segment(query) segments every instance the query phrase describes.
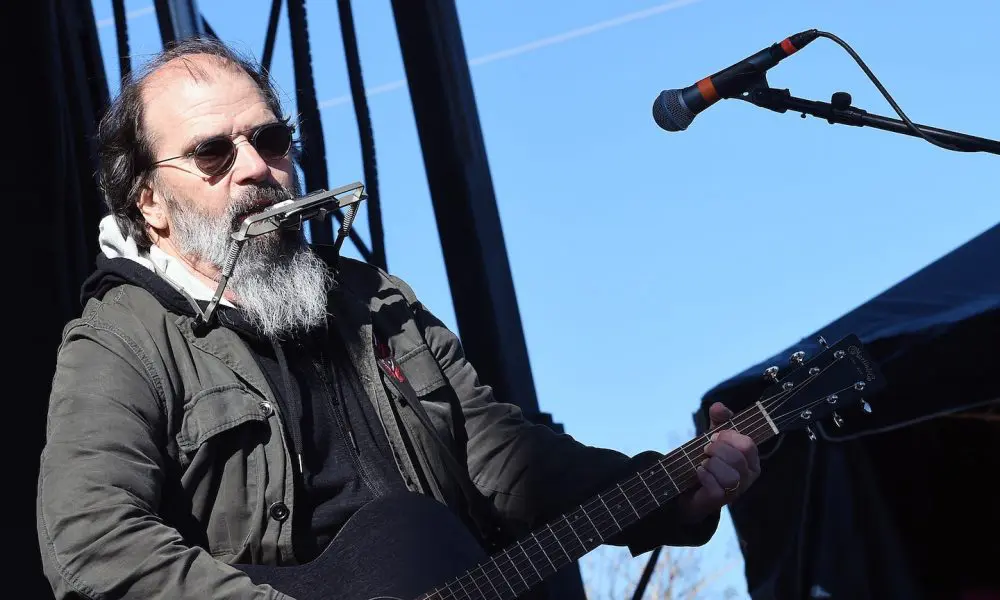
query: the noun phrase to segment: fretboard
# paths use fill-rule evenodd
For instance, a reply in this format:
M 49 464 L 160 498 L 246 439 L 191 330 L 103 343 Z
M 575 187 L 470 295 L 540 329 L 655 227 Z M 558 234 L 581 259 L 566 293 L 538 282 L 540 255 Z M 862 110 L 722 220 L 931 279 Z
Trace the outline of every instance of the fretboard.
M 470 570 L 463 575 L 422 596 L 419 600 L 472 599 L 511 599 L 517 597 L 566 566 L 571 564 L 638 521 L 692 487 L 697 481 L 696 469 L 706 457 L 703 451 L 713 430 L 695 438 L 666 455 L 655 464 L 620 482 Z M 734 429 L 750 437 L 758 444 L 770 439 L 777 431 L 761 404 L 748 408 L 717 429 Z

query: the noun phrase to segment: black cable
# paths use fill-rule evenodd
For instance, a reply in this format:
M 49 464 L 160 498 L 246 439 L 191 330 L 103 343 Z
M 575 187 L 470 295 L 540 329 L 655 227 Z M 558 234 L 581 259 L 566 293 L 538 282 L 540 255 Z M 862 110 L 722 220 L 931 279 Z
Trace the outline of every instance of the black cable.
M 844 41 L 835 35 L 824 31 L 817 31 L 818 36 L 827 38 L 833 41 L 839 45 L 850 54 L 874 84 L 901 119 L 912 131 L 930 143 L 945 149 L 962 152 L 973 152 L 973 150 L 964 149 L 937 141 L 928 136 L 913 124 L 910 119 L 906 116 L 885 88 L 856 52 Z
M 344 48 L 351 91 L 359 133 L 365 181 L 368 198 L 368 220 L 370 235 L 369 243 L 374 264 L 384 270 L 388 270 L 384 239 L 384 234 L 377 178 L 376 155 L 371 120 L 365 92 L 358 46 L 350 0 L 337 0 Z
M 131 66 L 127 22 L 127 18 L 124 5 L 124 0 L 112 0 L 112 5 L 116 29 L 116 39 L 120 72 L 120 80 L 123 81 L 128 77 L 131 71 Z
M 264 71 L 269 73 L 275 43 L 279 18 L 281 10 L 282 0 L 273 0 L 269 17 L 263 53 L 263 57 L 261 63 Z
M 300 163 L 304 176 L 306 191 L 328 189 L 328 179 L 325 143 L 316 92 L 310 47 L 306 4 L 304 0 L 288 0 L 286 8 L 291 40 L 294 78 L 296 93 L 296 103 L 299 115 L 298 123 L 301 133 L 300 137 L 302 148 Z M 311 231 L 314 242 L 327 245 L 333 242 L 333 229 L 328 219 L 312 222 Z
M 220 39 L 216 33 L 202 14 L 201 18 L 202 26 L 203 31 L 210 37 L 216 39 Z

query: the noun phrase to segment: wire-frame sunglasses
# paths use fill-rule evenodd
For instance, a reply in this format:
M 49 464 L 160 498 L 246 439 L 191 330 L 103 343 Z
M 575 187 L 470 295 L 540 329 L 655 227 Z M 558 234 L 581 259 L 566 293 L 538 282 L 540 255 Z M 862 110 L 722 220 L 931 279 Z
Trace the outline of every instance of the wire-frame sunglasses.
M 170 160 L 181 158 L 191 158 L 198 169 L 210 178 L 222 175 L 229 171 L 235 163 L 237 148 L 232 138 L 242 133 L 246 133 L 250 143 L 263 160 L 270 162 L 283 158 L 291 148 L 294 127 L 286 122 L 280 121 L 259 126 L 246 132 L 241 132 L 231 135 L 221 135 L 204 140 L 197 145 L 194 150 L 185 154 L 159 160 L 150 164 L 150 168 Z

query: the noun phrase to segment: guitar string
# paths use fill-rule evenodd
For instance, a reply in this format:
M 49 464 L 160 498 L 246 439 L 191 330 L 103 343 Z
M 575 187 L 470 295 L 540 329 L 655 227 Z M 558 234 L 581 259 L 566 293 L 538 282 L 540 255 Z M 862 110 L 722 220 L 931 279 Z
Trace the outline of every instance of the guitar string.
M 484 564 L 487 565 L 492 561 L 494 570 L 503 578 L 508 587 L 500 589 L 511 589 L 509 586 L 511 580 L 516 581 L 524 578 L 522 571 L 526 561 L 516 559 L 510 553 L 511 550 L 521 549 L 523 554 L 525 552 L 524 543 L 527 540 L 522 540 L 508 548 L 499 554 L 494 556 Z M 436 592 L 442 600 L 450 598 L 472 597 L 463 589 L 464 596 L 460 594 L 459 590 L 452 590 L 450 586 L 454 583 L 465 588 L 464 580 L 468 579 L 475 587 L 482 589 L 479 585 L 480 581 L 485 580 L 489 581 L 492 588 L 499 594 L 494 578 L 482 564 L 472 569 L 461 576 L 449 581 L 443 589 L 434 589 L 428 597 L 432 597 Z M 604 538 L 613 536 L 616 529 L 620 530 L 606 517 L 595 515 L 596 522 L 592 522 L 591 526 L 597 535 Z M 564 529 L 561 533 L 556 531 L 557 528 L 561 529 L 565 527 L 563 524 L 564 519 L 560 519 L 555 525 L 550 525 L 551 535 L 557 543 L 560 535 L 570 532 Z M 681 483 L 679 484 L 682 489 L 687 487 L 688 483 L 697 478 L 697 475 L 692 476 L 693 470 L 689 470 L 679 478 Z M 538 559 L 537 552 L 533 552 L 536 556 L 525 554 L 527 561 L 527 565 L 533 570 L 537 570 L 537 566 L 533 563 Z M 550 561 L 549 554 L 558 546 L 550 544 L 548 550 L 543 544 L 539 543 L 538 546 L 544 552 L 543 556 Z M 662 479 L 659 481 L 654 481 L 652 477 L 645 480 L 647 483 L 652 483 L 653 486 L 658 487 L 662 484 L 666 485 L 666 479 L 659 475 Z M 767 429 L 771 429 L 766 420 L 760 419 L 760 423 L 753 430 Z M 506 572 L 497 560 L 501 555 L 505 555 L 505 563 L 509 568 Z M 648 505 L 649 500 L 640 500 L 643 504 L 643 512 Z M 601 531 L 610 527 L 613 533 L 607 535 Z M 582 506 L 573 512 L 587 512 L 585 507 Z M 537 581 L 534 581 L 530 584 L 525 580 L 522 585 L 527 586 L 535 585 Z M 578 541 L 578 542 L 585 551 L 589 551 L 587 546 Z M 744 424 L 748 419 L 744 419 L 740 421 Z M 542 577 L 538 575 L 538 581 L 542 581 Z M 570 530 L 572 530 L 572 526 L 567 522 Z M 611 515 L 610 511 L 606 511 L 606 514 Z M 521 593 L 531 587 L 526 587 Z M 505 596 L 501 595 L 497 597 L 503 598 Z M 481 574 L 475 573 L 482 570 Z M 537 577 L 531 577 L 532 581 Z M 445 591 L 449 595 L 443 595 Z M 565 561 L 559 560 L 560 564 Z M 743 430 L 748 431 L 745 426 Z M 658 469 L 655 473 L 659 473 Z M 623 483 L 623 487 L 627 484 Z
M 618 489 L 624 500 L 630 502 L 636 517 L 641 519 L 639 512 L 627 494 L 641 491 L 644 486 L 647 490 L 647 494 L 640 494 L 635 498 L 635 502 L 642 503 L 642 513 L 658 507 L 663 503 L 656 499 L 657 495 L 653 493 L 650 484 L 654 487 L 659 487 L 665 483 L 660 475 L 660 470 L 654 470 L 652 476 L 646 478 L 642 477 L 642 473 L 638 473 L 620 484 Z M 555 545 L 548 543 L 548 548 L 541 544 L 537 544 L 544 553 L 546 561 L 551 562 L 553 554 L 558 546 L 563 553 L 567 553 L 560 540 L 560 536 L 565 536 L 566 532 L 563 528 L 564 522 L 578 540 L 578 544 L 587 552 L 587 546 L 583 544 L 576 532 L 568 521 L 568 514 L 566 518 L 558 520 L 553 524 L 549 524 L 547 528 L 549 529 Z M 772 429 L 770 424 L 766 422 L 766 417 L 762 423 L 758 415 L 750 419 L 741 419 L 740 422 L 745 425 L 749 421 L 757 421 L 752 428 L 742 428 L 743 433 L 748 434 L 752 437 L 762 431 L 768 432 Z M 799 409 L 780 415 L 773 412 L 774 407 L 788 400 L 786 399 L 775 402 L 769 402 L 772 406 L 772 420 L 779 420 L 783 422 L 789 419 L 794 420 L 798 418 Z M 690 469 L 684 475 L 682 480 L 684 489 L 696 476 L 692 477 Z M 789 394 L 790 397 L 803 391 L 810 380 L 806 380 Z M 524 565 L 519 563 L 519 559 L 508 555 L 508 560 L 516 570 Z M 595 523 L 591 525 L 602 538 L 605 534 L 601 533 L 601 527 Z M 810 406 L 822 403 L 830 395 L 828 395 L 813 402 Z M 605 519 L 600 519 L 600 514 L 598 516 L 602 526 L 609 526 Z M 615 528 L 611 531 L 622 530 L 615 522 Z M 562 562 L 560 554 L 555 554 L 555 558 Z M 610 495 L 604 497 L 604 499 L 614 501 Z M 629 487 L 629 493 L 625 492 L 624 487 Z M 668 495 L 667 499 L 672 499 L 673 493 Z M 614 493 L 616 489 L 612 488 L 608 492 Z M 841 392 L 853 386 L 846 386 Z M 650 501 L 657 506 L 650 507 Z M 719 427 L 724 428 L 728 424 L 724 424 Z M 545 530 L 540 529 L 542 536 Z M 573 539 L 567 537 L 567 542 Z M 580 507 L 585 511 L 586 507 Z M 675 491 L 678 486 L 674 485 Z M 529 566 L 535 567 L 533 563 Z M 563 529 L 561 532 L 556 529 Z
M 508 594 L 499 592 L 498 587 L 520 594 L 526 591 L 543 580 L 543 576 L 530 576 L 530 572 L 525 567 L 525 561 L 516 559 L 510 555 L 510 550 L 520 546 L 523 551 L 523 541 L 514 545 L 463 575 L 450 581 L 443 589 L 437 589 L 425 598 L 455 599 L 472 597 L 466 593 L 451 589 L 452 581 L 464 587 L 464 580 L 469 580 L 481 590 L 481 582 L 486 581 L 497 593 L 497 598 L 506 598 Z M 600 538 L 606 539 L 621 531 L 609 518 L 594 514 L 592 527 Z M 681 489 L 686 488 L 688 483 L 697 478 L 688 473 L 679 480 Z M 543 552 L 548 553 L 555 549 L 554 545 L 546 541 L 537 545 Z M 530 553 L 526 564 L 536 570 L 534 564 L 538 558 L 538 551 Z M 647 500 L 640 500 L 643 512 L 649 506 L 652 496 Z M 561 532 L 553 531 L 551 535 L 558 545 L 559 534 L 565 534 L 565 530 Z M 560 565 L 557 569 L 570 564 L 572 560 L 567 562 L 560 557 L 557 561 Z M 593 549 L 577 541 L 585 554 Z M 764 422 L 759 425 L 758 429 L 770 429 L 769 425 Z M 530 582 L 524 579 L 525 572 L 529 575 Z M 514 590 L 512 584 L 524 589 Z M 548 554 L 543 554 L 548 560 L 552 560 Z M 505 554 L 503 561 L 496 560 Z M 497 580 L 497 576 L 503 580 L 502 584 Z M 609 528 L 612 533 L 605 533 Z M 516 583 L 522 579 L 523 583 Z M 556 526 L 550 528 L 556 530 Z M 665 478 L 662 483 L 666 483 Z M 578 508 L 576 512 L 581 512 Z
M 517 564 L 509 555 L 507 561 L 515 572 L 515 573 L 506 572 L 501 568 L 499 564 L 494 564 L 494 568 L 497 572 L 505 581 L 512 579 L 511 575 L 516 574 L 520 571 L 519 566 L 523 568 L 523 564 Z M 450 586 L 444 590 L 435 590 L 441 598 L 449 598 L 470 597 L 467 593 L 461 596 L 456 591 L 450 590 Z M 499 593 L 493 581 L 494 577 L 483 569 L 482 578 L 490 583 L 492 589 L 498 592 L 497 598 L 502 598 L 507 595 Z M 612 525 L 606 521 L 608 519 L 598 518 L 600 525 L 595 525 L 595 529 L 598 534 L 602 536 L 609 535 L 614 535 L 614 533 L 608 534 L 600 533 L 604 527 L 609 527 Z M 649 495 L 648 500 L 638 500 L 643 503 L 643 511 L 649 506 L 649 502 L 653 497 Z M 770 429 L 769 425 L 764 422 L 759 424 L 755 429 Z M 536 581 L 532 581 L 532 583 L 525 582 L 525 591 L 537 583 Z M 543 544 L 538 544 L 543 550 L 548 552 L 555 549 L 553 545 L 547 544 L 551 547 L 547 550 L 545 549 Z M 557 570 L 573 561 L 566 562 L 562 560 L 557 561 L 563 564 L 553 570 Z M 479 587 L 479 583 L 475 577 L 469 577 L 473 584 Z M 558 545 L 558 534 L 553 531 L 552 535 Z M 584 553 L 589 552 L 587 546 L 581 544 L 581 546 L 584 550 Z M 685 488 L 688 481 L 694 478 L 687 476 L 684 484 Z M 441 593 L 445 591 L 449 592 L 448 597 Z M 551 561 L 550 557 L 546 556 L 547 560 Z M 544 579 L 540 576 L 538 581 Z M 615 532 L 615 527 L 611 532 Z M 510 588 L 502 588 L 506 590 Z M 458 585 L 465 585 L 461 583 Z M 534 580 L 536 578 L 530 578 Z M 781 418 L 784 419 L 783 415 Z
M 644 512 L 648 509 L 656 508 L 650 506 L 650 501 L 658 507 L 661 503 L 655 500 L 655 494 L 652 493 L 652 490 L 647 490 L 648 494 L 644 494 L 637 498 L 635 500 L 643 505 L 642 511 Z M 779 415 L 775 414 L 774 419 L 781 420 L 784 425 L 785 421 L 795 420 L 801 418 L 796 414 L 799 409 L 791 412 Z M 601 526 L 594 526 L 598 534 L 604 536 L 605 534 L 601 533 L 602 526 L 606 526 L 610 527 L 611 524 L 607 523 L 607 520 L 599 518 Z M 539 543 L 539 547 L 544 551 L 550 554 L 555 551 L 555 547 L 550 543 L 548 543 L 549 548 L 545 548 L 545 546 Z M 565 553 L 563 546 L 559 540 L 559 534 L 553 531 L 552 536 L 554 540 L 561 550 Z M 754 430 L 771 430 L 770 425 L 765 423 L 758 423 Z M 509 562 L 515 563 L 511 565 L 516 569 L 524 566 L 516 560 L 512 560 L 509 556 L 508 558 Z M 611 529 L 612 533 L 607 535 L 615 535 L 622 528 L 616 526 Z M 557 560 L 565 566 L 568 562 L 562 560 L 561 556 L 557 554 L 555 556 Z M 582 542 L 578 542 L 584 550 L 584 554 L 589 551 L 586 545 L 582 544 Z M 810 406 L 822 403 L 825 399 L 820 399 L 813 402 Z M 547 554 L 544 558 L 551 563 L 552 557 Z M 692 478 L 688 475 L 685 479 L 685 486 Z M 634 508 L 637 518 L 641 518 L 638 514 L 639 510 Z M 658 486 L 660 483 L 654 483 L 653 486 Z M 850 389 L 850 385 L 843 390 Z M 560 520 L 559 525 L 563 524 Z M 561 566 L 554 569 L 562 568 Z M 537 555 L 535 558 L 537 561 Z M 572 560 L 568 561 L 572 563 Z M 501 570 L 500 569 L 502 575 L 502 568 Z M 624 490 L 622 492 L 624 495 Z M 634 491 L 634 489 L 630 491 Z M 542 531 L 543 535 L 544 531 Z
M 471 569 L 465 574 L 453 580 L 457 584 L 462 587 L 462 591 L 468 598 L 468 593 L 465 589 L 465 585 L 461 580 L 467 578 L 477 589 L 481 589 L 476 579 L 476 571 L 482 571 L 483 579 L 487 580 L 495 592 L 500 593 L 496 587 L 490 574 L 486 571 L 485 566 L 492 562 L 496 571 L 510 586 L 508 576 L 504 572 L 500 565 L 496 560 L 500 555 L 506 554 L 506 562 L 510 564 L 514 572 L 519 578 L 523 580 L 524 585 L 529 586 L 525 589 L 530 589 L 531 585 L 525 579 L 518 564 L 519 560 L 510 554 L 510 551 L 520 549 L 527 560 L 529 565 L 536 573 L 540 581 L 545 578 L 538 572 L 538 567 L 535 563 L 538 557 L 532 557 L 525 545 L 528 540 L 524 539 L 514 544 L 485 563 Z M 611 499 L 610 494 L 615 492 L 616 488 L 625 500 L 631 502 L 628 497 L 628 493 L 634 493 L 638 490 L 640 492 L 643 487 L 647 488 L 648 496 L 643 494 L 641 498 L 636 498 L 637 502 L 641 503 L 643 513 L 653 509 L 650 504 L 655 504 L 657 508 L 663 503 L 658 501 L 650 488 L 650 482 L 655 488 L 665 484 L 665 482 L 659 474 L 659 470 L 655 470 L 650 478 L 642 478 L 641 473 L 634 475 L 614 488 L 609 489 L 605 493 L 609 495 L 603 499 Z M 544 529 L 548 529 L 555 544 L 548 543 L 544 544 L 538 539 L 538 536 L 532 536 L 532 540 L 542 553 L 542 557 L 552 566 L 553 572 L 557 571 L 561 567 L 556 567 L 554 563 L 552 554 L 558 548 L 564 553 L 569 561 L 564 563 L 561 556 L 557 554 L 554 558 L 564 566 L 573 562 L 570 558 L 565 548 L 560 540 L 560 535 L 567 533 L 565 530 L 561 533 L 557 532 L 557 528 L 563 528 L 563 522 L 567 526 L 577 539 L 577 542 L 584 551 L 584 553 L 589 552 L 588 547 L 582 543 L 579 536 L 568 521 L 569 513 L 563 518 L 549 524 L 546 528 L 540 529 L 541 535 L 545 533 Z M 743 427 L 736 426 L 735 420 L 727 421 L 716 428 L 712 431 L 724 429 L 731 423 L 740 431 L 752 437 L 757 433 L 762 430 L 766 431 L 771 429 L 771 425 L 763 414 L 755 414 L 751 411 L 746 411 L 748 414 L 738 420 Z M 766 403 L 771 406 L 772 412 L 775 407 L 786 401 L 806 388 L 807 384 L 820 375 L 819 373 L 806 379 L 797 387 L 790 390 L 784 390 L 772 397 L 761 402 L 762 405 Z M 610 537 L 620 532 L 622 528 L 615 522 L 612 528 L 612 523 L 608 523 L 606 518 L 596 515 L 601 526 L 591 520 L 591 524 L 598 536 L 605 538 Z M 694 479 L 697 479 L 697 475 L 691 476 L 694 470 L 688 470 L 680 477 L 683 483 L 682 487 L 686 489 L 688 484 Z M 432 594 L 444 591 L 454 595 L 458 593 L 450 588 L 451 581 L 445 585 L 444 590 L 436 589 L 430 593 Z M 780 418 L 783 422 L 789 416 L 798 411 L 796 410 L 783 415 L 771 415 L 772 421 L 776 421 Z M 693 440 L 681 447 L 682 449 L 688 445 L 699 444 L 702 437 L 708 436 L 711 432 L 707 432 L 704 436 L 699 436 L 697 441 Z M 606 534 L 601 532 L 602 526 L 610 526 L 612 533 Z M 581 507 L 573 512 L 583 512 L 590 519 L 585 506 L 581 505 Z M 633 505 L 633 510 L 636 514 L 637 519 L 641 519 L 639 512 L 639 508 Z M 612 521 L 614 521 L 613 513 L 608 508 L 607 512 Z M 678 489 L 672 494 L 668 495 L 667 500 L 672 499 L 672 495 L 677 495 Z M 827 396 L 822 399 L 815 401 L 814 404 L 821 403 Z M 672 463 L 683 462 L 683 459 L 679 458 Z M 753 423 L 752 427 L 748 428 L 745 426 L 749 423 Z M 675 481 L 671 480 L 675 488 L 678 487 Z M 629 487 L 629 492 L 625 492 L 625 487 Z M 825 371 L 831 365 L 829 365 L 821 371 Z M 544 567 L 544 563 L 542 563 L 543 570 L 549 570 Z M 654 469 L 656 467 L 651 467 L 646 470 Z M 843 389 L 850 389 L 851 385 Z M 781 398 L 787 395 L 789 398 Z M 521 563 L 520 567 L 525 567 Z M 793 415 L 792 419 L 797 418 Z
M 505 550 L 506 557 L 506 561 L 512 569 L 514 573 L 505 573 L 503 569 L 495 559 L 498 557 L 493 557 L 494 568 L 501 577 L 509 584 L 510 579 L 509 575 L 515 574 L 524 581 L 525 591 L 545 578 L 538 571 L 535 561 L 537 561 L 537 555 L 533 558 L 528 554 L 524 545 L 524 539 L 522 541 Z M 479 589 L 481 588 L 477 579 L 475 571 L 482 571 L 482 578 L 489 582 L 492 588 L 499 593 L 493 581 L 493 577 L 488 573 L 486 569 L 481 566 L 472 569 L 461 577 L 455 579 L 453 582 L 461 586 L 463 595 L 459 596 L 458 590 L 451 590 L 451 581 L 446 585 L 444 589 L 437 589 L 431 592 L 439 594 L 442 599 L 447 597 L 470 597 L 468 593 L 465 589 L 465 584 L 460 580 L 468 578 L 471 583 Z M 525 580 L 521 572 L 524 566 L 523 561 L 519 561 L 510 555 L 510 551 L 518 547 L 528 560 L 528 566 L 535 570 L 538 576 L 538 581 L 534 581 L 530 584 Z M 740 422 L 745 425 L 742 430 L 747 433 L 753 434 L 760 430 L 769 430 L 770 426 L 765 419 L 761 419 L 762 415 L 749 419 L 741 419 Z M 598 536 L 606 538 L 614 535 L 622 529 L 616 526 L 612 527 L 612 524 L 607 522 L 607 518 L 602 518 L 597 514 L 599 525 L 595 523 L 592 524 Z M 534 539 L 542 552 L 544 557 L 551 563 L 552 559 L 549 554 L 556 548 L 550 542 L 548 550 L 542 543 L 539 543 L 536 536 Z M 659 506 L 660 503 L 656 501 L 652 494 L 646 499 L 637 500 L 642 503 L 644 513 L 648 507 L 651 501 Z M 552 536 L 557 545 L 566 552 L 559 541 L 559 533 L 556 532 L 554 527 L 550 524 L 549 528 Z M 688 483 L 698 476 L 691 477 L 690 473 L 694 472 L 689 470 L 683 477 L 683 487 L 686 488 Z M 749 429 L 745 427 L 747 421 L 752 421 L 754 420 L 758 421 L 755 426 Z M 601 533 L 604 527 L 610 527 L 612 533 L 608 534 Z M 583 549 L 585 553 L 589 551 L 587 546 L 578 541 Z M 653 482 L 654 486 L 658 487 L 666 481 Z M 563 567 L 555 567 L 553 564 L 553 572 Z M 560 563 L 564 562 L 561 557 L 557 557 Z M 613 518 L 612 514 L 608 510 L 608 516 Z M 621 492 L 623 496 L 626 494 L 622 488 Z M 567 520 L 567 524 L 572 530 L 572 527 Z M 649 478 L 647 482 L 651 482 L 653 478 Z M 570 564 L 572 560 L 562 565 Z M 556 524 L 562 525 L 561 521 Z M 442 594 L 447 592 L 448 596 Z M 636 479 L 634 475 L 631 479 Z M 638 509 L 634 509 L 638 514 Z M 503 594 L 498 597 L 503 597 Z M 513 591 L 513 588 L 509 588 Z
M 521 572 L 524 566 L 523 562 L 519 565 L 517 560 L 509 553 L 513 550 L 520 548 L 528 560 L 528 566 L 537 571 L 537 567 L 535 566 L 531 556 L 527 554 L 523 545 L 524 539 L 494 556 L 483 564 L 471 569 L 463 575 L 448 582 L 443 589 L 436 589 L 431 592 L 431 595 L 438 594 L 442 599 L 447 598 L 458 598 L 458 591 L 450 589 L 453 582 L 464 588 L 464 583 L 460 580 L 467 579 L 478 587 L 477 577 L 481 575 L 475 571 L 481 571 L 482 579 L 489 581 L 492 587 L 496 589 L 492 575 L 487 571 L 486 567 L 493 562 L 493 567 L 512 591 L 515 591 L 510 582 L 513 578 L 509 575 L 516 575 L 517 579 L 522 579 L 524 585 L 526 586 L 525 591 L 533 585 L 528 583 Z M 753 414 L 751 410 L 741 418 L 739 418 L 739 422 L 743 427 L 737 425 L 736 428 L 741 431 L 752 434 L 762 429 L 771 429 L 763 415 L 757 414 Z M 615 529 L 621 530 L 617 527 L 613 527 L 611 535 L 602 533 L 602 529 L 607 526 L 612 526 L 612 524 L 607 522 L 607 518 L 603 518 L 599 515 L 596 516 L 600 525 L 591 520 L 591 525 L 599 537 L 606 538 L 615 534 Z M 562 529 L 564 520 L 571 531 L 573 526 L 567 520 L 570 515 L 566 515 L 567 519 L 561 519 L 554 526 L 550 524 L 550 528 L 552 536 L 558 543 L 559 533 L 554 530 L 558 527 Z M 683 485 L 679 487 L 685 488 L 693 480 L 697 478 L 697 474 L 692 477 L 693 470 L 688 470 L 679 477 Z M 653 478 L 646 479 L 646 486 L 650 483 L 657 487 L 661 485 L 665 486 L 666 480 L 658 475 L 660 471 L 658 468 L 654 473 L 657 477 L 658 481 L 654 481 Z M 497 559 L 502 557 L 504 554 L 507 562 L 512 572 L 505 573 Z M 550 558 L 547 553 L 555 548 L 553 546 L 547 551 L 541 544 L 537 544 L 544 554 L 546 558 Z M 583 505 L 574 512 L 582 512 L 590 519 L 586 506 Z M 772 398 L 776 400 L 782 396 L 787 394 L 787 390 L 781 390 L 783 391 Z M 589 552 L 588 547 L 578 540 L 585 552 Z M 643 501 L 643 511 L 648 506 L 649 500 L 644 500 Z M 747 428 L 748 422 L 757 421 L 752 428 Z M 671 479 L 675 488 L 678 487 L 675 480 Z M 626 483 L 631 480 L 637 478 L 633 475 Z M 539 574 L 539 582 L 543 579 Z M 609 510 L 607 515 L 612 516 Z M 624 489 L 621 494 L 625 495 Z M 631 488 L 634 486 L 630 485 L 627 487 Z M 768 400 L 768 404 L 773 403 Z M 650 500 L 654 500 L 651 495 Z M 590 507 L 592 512 L 594 507 Z M 448 596 L 442 594 L 446 592 Z M 728 425 L 728 422 L 722 425 Z M 680 462 L 680 459 L 674 462 Z M 464 596 L 468 597 L 468 593 Z M 739 415 L 733 418 L 736 419 Z M 566 531 L 561 532 L 566 534 Z M 650 467 L 651 469 L 656 467 Z

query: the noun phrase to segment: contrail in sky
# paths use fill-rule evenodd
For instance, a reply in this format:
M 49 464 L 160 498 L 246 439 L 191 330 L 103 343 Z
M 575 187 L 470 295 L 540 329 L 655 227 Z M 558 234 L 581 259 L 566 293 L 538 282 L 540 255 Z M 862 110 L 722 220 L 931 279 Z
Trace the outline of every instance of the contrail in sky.
M 605 30 L 642 20 L 698 2 L 703 0 L 674 0 L 643 10 L 634 12 L 524 44 L 471 59 L 468 64 L 473 67 L 525 54 L 543 48 L 559 44 Z M 366 96 L 370 97 L 402 88 L 407 84 L 405 78 L 366 89 Z M 352 96 L 347 94 L 321 101 L 318 105 L 320 109 L 328 108 L 352 102 Z

